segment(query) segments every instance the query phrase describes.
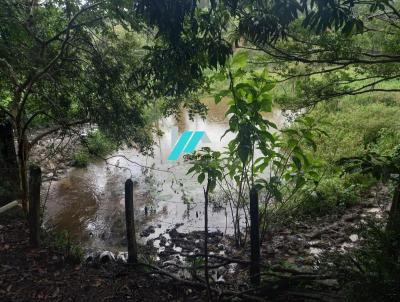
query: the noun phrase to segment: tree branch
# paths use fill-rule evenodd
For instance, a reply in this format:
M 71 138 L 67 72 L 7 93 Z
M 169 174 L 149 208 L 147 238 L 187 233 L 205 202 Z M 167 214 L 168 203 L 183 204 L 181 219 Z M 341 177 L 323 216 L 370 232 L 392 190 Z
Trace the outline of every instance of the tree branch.
M 46 131 L 38 135 L 33 139 L 29 142 L 28 150 L 30 149 L 41 140 L 45 137 L 53 133 L 62 129 L 66 129 L 71 127 L 84 124 L 89 122 L 89 119 L 83 119 L 85 120 L 81 120 L 65 124 L 57 126 Z

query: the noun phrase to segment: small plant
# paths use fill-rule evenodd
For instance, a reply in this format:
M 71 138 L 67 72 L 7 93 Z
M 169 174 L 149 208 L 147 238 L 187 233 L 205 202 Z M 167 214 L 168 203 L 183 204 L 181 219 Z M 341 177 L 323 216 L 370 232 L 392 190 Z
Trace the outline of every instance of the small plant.
M 90 133 L 87 138 L 82 141 L 84 147 L 78 151 L 78 152 L 74 154 L 73 159 L 73 166 L 82 168 L 87 166 L 91 159 L 104 156 L 116 149 L 116 144 L 98 130 Z
M 204 193 L 205 209 L 204 213 L 205 217 L 205 223 L 204 228 L 205 232 L 204 245 L 204 250 L 205 258 L 204 256 L 205 278 L 207 286 L 207 290 L 208 300 L 211 301 L 211 292 L 209 280 L 208 261 L 208 215 L 209 195 L 215 188 L 217 184 L 217 181 L 221 181 L 222 177 L 223 177 L 220 158 L 221 153 L 216 151 L 211 151 L 211 149 L 206 147 L 201 149 L 201 151 L 187 156 L 187 159 L 191 161 L 192 167 L 188 170 L 187 174 L 193 173 L 193 174 L 197 175 L 197 179 L 200 184 L 206 180 L 206 185 L 203 189 Z
M 88 136 L 86 141 L 86 145 L 88 150 L 91 155 L 96 156 L 102 156 L 106 155 L 111 152 L 116 148 L 116 145 L 107 137 L 101 132 L 98 129 L 97 131 L 91 132 Z
M 294 209 L 293 212 L 297 217 L 301 216 L 310 217 L 320 216 L 344 212 L 348 208 L 354 205 L 358 202 L 362 188 L 359 184 L 350 182 L 349 184 L 343 179 L 338 176 L 330 176 L 321 179 L 316 186 L 309 186 L 309 183 L 299 194 L 298 201 L 293 204 Z
M 90 158 L 90 156 L 86 150 L 83 149 L 74 154 L 73 159 L 73 166 L 81 168 L 85 167 L 88 165 Z
M 50 234 L 51 239 L 50 246 L 58 252 L 64 255 L 65 259 L 70 262 L 74 263 L 78 263 L 82 262 L 84 254 L 82 248 L 74 243 L 71 238 L 70 234 L 66 231 L 62 231 L 62 232 Z

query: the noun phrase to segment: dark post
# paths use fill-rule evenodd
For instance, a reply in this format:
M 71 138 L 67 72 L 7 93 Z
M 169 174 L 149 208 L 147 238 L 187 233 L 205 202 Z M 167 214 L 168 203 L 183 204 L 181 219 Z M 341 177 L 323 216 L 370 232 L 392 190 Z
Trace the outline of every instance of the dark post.
M 250 192 L 250 217 L 251 223 L 250 227 L 251 251 L 250 280 L 252 284 L 256 286 L 260 284 L 260 249 L 259 226 L 259 215 L 258 198 L 258 194 L 256 188 L 252 188 Z
M 40 167 L 32 165 L 34 166 L 30 166 L 30 172 L 29 170 L 30 175 L 29 180 L 29 221 L 30 241 L 31 245 L 35 247 L 39 247 L 40 235 L 40 202 L 41 180 L 41 171 Z
M 134 222 L 133 199 L 133 181 L 130 179 L 128 179 L 125 184 L 125 202 L 126 224 L 127 235 L 128 249 L 128 263 L 131 264 L 137 263 L 137 250 L 135 230 Z

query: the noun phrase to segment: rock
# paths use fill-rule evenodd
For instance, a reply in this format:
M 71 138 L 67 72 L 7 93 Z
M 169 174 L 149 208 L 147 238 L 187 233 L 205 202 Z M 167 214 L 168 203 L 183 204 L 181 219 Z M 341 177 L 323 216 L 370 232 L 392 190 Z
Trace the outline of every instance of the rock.
M 222 277 L 224 276 L 220 276 L 216 281 L 220 283 L 224 283 L 225 281 L 226 280 Z
M 141 237 L 147 237 L 151 234 L 155 232 L 155 230 L 154 226 L 149 226 L 149 227 L 142 231 L 140 234 Z
M 201 240 L 196 240 L 195 242 L 195 246 L 198 248 L 202 249 L 204 246 L 204 240 L 199 239 Z
M 359 238 L 357 234 L 353 234 L 349 236 L 349 239 L 353 242 L 355 242 L 359 240 Z
M 160 246 L 165 246 L 167 242 L 167 240 L 163 235 L 160 239 Z
M 267 255 L 271 255 L 271 256 L 275 254 L 276 252 L 273 247 L 269 246 L 267 246 L 265 250 L 265 251 Z
M 115 257 L 113 253 L 109 251 L 105 251 L 100 254 L 99 259 L 101 263 L 107 263 L 113 261 L 115 261 Z
M 335 279 L 327 279 L 323 280 L 318 280 L 314 282 L 330 287 L 338 287 L 339 285 L 338 281 Z
M 181 237 L 181 238 L 185 236 L 184 234 L 179 233 L 176 229 L 176 228 L 173 229 L 168 232 L 168 233 L 172 239 L 175 239 Z
M 85 258 L 85 262 L 88 263 L 90 263 L 94 261 L 94 256 L 93 255 L 89 255 Z
M 304 258 L 302 262 L 303 262 L 303 264 L 313 265 L 315 261 L 315 258 L 312 256 L 308 256 Z
M 221 276 L 225 274 L 227 271 L 228 270 L 224 267 L 222 266 L 217 269 L 217 274 Z
M 128 256 L 127 253 L 123 252 L 119 252 L 117 255 L 117 262 L 125 264 L 126 262 L 127 264 L 127 260 Z

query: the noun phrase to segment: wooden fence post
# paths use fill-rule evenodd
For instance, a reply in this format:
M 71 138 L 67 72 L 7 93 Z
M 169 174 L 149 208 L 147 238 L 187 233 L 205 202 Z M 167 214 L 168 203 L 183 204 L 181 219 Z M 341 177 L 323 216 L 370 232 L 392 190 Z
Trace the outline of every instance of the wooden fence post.
M 41 171 L 40 167 L 34 165 L 30 166 L 29 173 L 30 173 L 29 182 L 29 222 L 30 242 L 32 246 L 37 247 L 39 246 L 40 240 L 40 202 L 41 180 Z
M 250 228 L 251 250 L 251 255 L 250 276 L 250 280 L 253 285 L 258 286 L 260 283 L 260 246 L 259 223 L 259 212 L 258 195 L 257 190 L 253 187 L 250 192 Z
M 134 220 L 133 194 L 133 181 L 129 178 L 125 183 L 125 203 L 126 225 L 127 236 L 128 248 L 128 263 L 133 264 L 137 263 L 138 258 L 137 257 L 137 249 L 135 229 Z

